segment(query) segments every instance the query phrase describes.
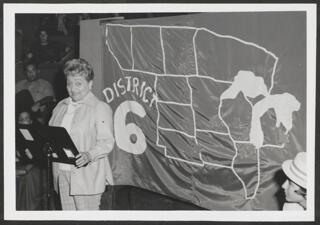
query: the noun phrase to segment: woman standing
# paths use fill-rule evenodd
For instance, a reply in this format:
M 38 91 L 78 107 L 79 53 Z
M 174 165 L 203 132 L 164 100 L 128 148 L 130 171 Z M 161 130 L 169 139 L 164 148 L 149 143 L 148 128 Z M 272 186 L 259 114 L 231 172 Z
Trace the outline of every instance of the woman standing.
M 68 132 L 76 146 L 79 152 L 75 165 L 59 163 L 53 163 L 53 168 L 54 188 L 60 194 L 62 210 L 98 210 L 102 193 L 104 192 L 106 183 L 113 184 L 111 169 L 107 156 L 113 148 L 114 143 L 112 122 L 112 111 L 111 107 L 97 98 L 91 91 L 94 75 L 92 66 L 83 59 L 73 59 L 66 62 L 63 70 L 66 78 L 69 97 L 60 101 L 55 108 L 49 123 L 50 126 L 60 126 L 65 128 Z

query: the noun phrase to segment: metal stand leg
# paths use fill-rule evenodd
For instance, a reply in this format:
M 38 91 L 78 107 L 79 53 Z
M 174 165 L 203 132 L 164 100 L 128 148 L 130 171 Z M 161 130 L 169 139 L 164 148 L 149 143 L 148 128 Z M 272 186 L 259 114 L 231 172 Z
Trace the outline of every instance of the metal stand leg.
M 51 207 L 50 202 L 52 197 L 53 197 L 52 193 L 51 180 L 52 168 L 51 164 L 52 160 L 51 161 L 52 153 L 52 149 L 50 143 L 46 143 L 44 146 L 44 149 L 46 153 L 47 166 L 46 181 L 46 196 L 45 200 L 46 204 L 45 203 L 46 210 L 50 210 Z

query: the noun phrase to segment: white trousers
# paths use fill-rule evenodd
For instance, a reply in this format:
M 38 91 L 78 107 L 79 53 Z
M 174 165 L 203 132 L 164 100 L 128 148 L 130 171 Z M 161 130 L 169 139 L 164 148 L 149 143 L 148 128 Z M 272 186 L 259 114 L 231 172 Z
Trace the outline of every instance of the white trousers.
M 71 181 L 70 171 L 66 171 L 60 170 L 59 172 L 58 179 L 59 191 L 61 202 L 62 210 L 99 210 L 100 202 L 102 194 L 86 195 L 70 195 L 70 179 Z

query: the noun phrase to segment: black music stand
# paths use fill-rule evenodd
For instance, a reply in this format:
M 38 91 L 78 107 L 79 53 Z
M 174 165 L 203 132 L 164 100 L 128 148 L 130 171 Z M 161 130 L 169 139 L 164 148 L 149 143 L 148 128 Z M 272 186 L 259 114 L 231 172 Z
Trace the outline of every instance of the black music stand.
M 44 148 L 47 154 L 47 162 L 48 172 L 47 177 L 49 178 L 52 174 L 52 162 L 66 163 L 68 164 L 75 165 L 76 157 L 79 153 L 76 147 L 68 133 L 64 127 L 58 127 L 50 126 L 46 128 L 45 137 L 46 142 Z M 50 199 L 50 194 L 52 193 L 50 190 L 48 198 L 46 199 Z M 48 185 L 51 185 L 50 181 L 53 179 L 48 180 Z M 47 202 L 47 206 L 48 208 L 51 202 Z M 51 186 L 49 186 L 51 191 Z
M 76 157 L 79 153 L 76 147 L 68 133 L 65 128 L 61 127 L 50 126 L 46 128 L 46 132 L 45 137 L 46 143 L 45 145 L 51 147 L 50 152 L 52 161 L 55 162 L 65 163 L 75 165 Z
M 52 194 L 53 189 L 51 184 L 52 166 L 51 167 L 52 162 L 57 162 L 70 164 L 75 165 L 76 157 L 79 153 L 76 147 L 68 133 L 65 128 L 61 127 L 55 127 L 51 126 L 42 128 L 40 130 L 35 127 L 31 125 L 18 125 L 16 133 L 17 143 L 22 143 L 22 146 L 39 146 L 35 148 L 30 148 L 32 154 L 36 156 L 42 156 L 46 158 L 47 170 L 47 181 L 46 202 L 46 206 L 48 210 L 50 207 L 50 199 L 53 195 Z
M 39 127 L 32 124 L 28 125 L 17 124 L 16 135 L 16 147 L 19 149 L 29 149 L 33 157 L 31 161 L 40 166 L 43 166 L 43 163 L 46 158 L 46 154 L 42 151 L 45 140 L 42 134 L 40 133 L 43 133 L 43 128 L 39 126 Z

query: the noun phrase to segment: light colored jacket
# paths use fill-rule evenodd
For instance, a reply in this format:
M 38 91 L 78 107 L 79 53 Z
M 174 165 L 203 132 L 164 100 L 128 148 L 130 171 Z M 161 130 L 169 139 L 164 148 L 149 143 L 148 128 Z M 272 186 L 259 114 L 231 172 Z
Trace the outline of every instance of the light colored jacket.
M 113 181 L 112 172 L 107 154 L 112 151 L 114 144 L 113 131 L 112 110 L 110 106 L 100 100 L 90 92 L 80 103 L 80 105 L 76 110 L 72 122 L 70 132 L 70 136 L 75 144 L 79 152 L 89 152 L 91 156 L 92 160 L 87 166 L 79 168 L 72 167 L 71 172 L 71 180 L 70 189 L 71 195 L 86 195 L 104 193 L 106 183 L 112 185 Z M 61 126 L 61 124 L 70 102 L 70 98 L 67 98 L 60 101 L 55 108 L 49 123 L 50 126 Z M 57 192 L 58 190 L 58 173 L 59 167 L 57 163 L 53 163 L 53 168 L 54 187 Z

